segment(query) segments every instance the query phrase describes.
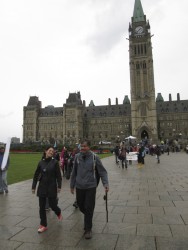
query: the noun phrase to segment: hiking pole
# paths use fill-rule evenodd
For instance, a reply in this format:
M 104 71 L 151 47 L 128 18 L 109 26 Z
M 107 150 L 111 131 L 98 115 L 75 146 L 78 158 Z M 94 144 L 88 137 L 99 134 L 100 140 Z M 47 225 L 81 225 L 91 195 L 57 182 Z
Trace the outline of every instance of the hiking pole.
M 104 196 L 104 198 L 106 205 L 106 221 L 108 224 L 108 204 L 107 191 Z

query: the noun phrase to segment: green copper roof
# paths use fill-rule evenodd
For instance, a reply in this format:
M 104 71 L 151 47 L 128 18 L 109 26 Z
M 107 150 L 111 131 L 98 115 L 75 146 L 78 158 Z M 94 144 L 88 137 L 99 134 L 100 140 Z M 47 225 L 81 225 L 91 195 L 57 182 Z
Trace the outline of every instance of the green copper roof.
M 91 100 L 89 106 L 95 106 L 93 100 Z
M 133 15 L 133 22 L 138 22 L 146 20 L 144 18 L 144 14 L 141 2 L 140 0 L 135 0 L 134 10 Z
M 124 104 L 130 104 L 130 101 L 127 94 L 124 98 L 123 103 Z
M 158 93 L 157 95 L 156 102 L 164 102 L 164 100 L 161 94 L 162 93 Z

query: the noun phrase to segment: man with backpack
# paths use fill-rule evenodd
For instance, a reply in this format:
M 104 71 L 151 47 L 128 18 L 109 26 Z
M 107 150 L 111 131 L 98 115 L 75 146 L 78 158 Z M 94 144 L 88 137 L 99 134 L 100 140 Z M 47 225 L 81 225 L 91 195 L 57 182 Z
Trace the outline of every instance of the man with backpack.
M 90 149 L 90 142 L 87 140 L 83 140 L 81 143 L 81 148 L 80 153 L 77 154 L 74 161 L 74 165 L 71 176 L 70 185 L 71 193 L 74 194 L 74 190 L 76 187 L 76 194 L 78 206 L 80 210 L 84 215 L 84 228 L 85 232 L 84 233 L 85 239 L 92 239 L 92 220 L 95 206 L 96 190 L 100 177 L 106 193 L 109 191 L 108 175 L 107 172 L 98 156 L 93 153 Z

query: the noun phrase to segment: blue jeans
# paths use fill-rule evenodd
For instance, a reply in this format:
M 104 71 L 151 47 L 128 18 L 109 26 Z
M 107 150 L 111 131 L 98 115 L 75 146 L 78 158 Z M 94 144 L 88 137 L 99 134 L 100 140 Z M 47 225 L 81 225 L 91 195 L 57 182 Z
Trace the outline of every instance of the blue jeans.
M 7 170 L 2 170 L 4 171 L 0 170 L 0 192 L 8 191 L 7 178 Z

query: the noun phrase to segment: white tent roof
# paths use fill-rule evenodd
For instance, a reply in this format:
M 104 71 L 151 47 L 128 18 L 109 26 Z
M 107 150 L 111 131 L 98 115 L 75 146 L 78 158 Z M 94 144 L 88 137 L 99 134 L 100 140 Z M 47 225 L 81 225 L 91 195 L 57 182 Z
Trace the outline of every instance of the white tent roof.
M 136 139 L 136 137 L 129 135 L 131 136 L 129 136 L 124 139 Z

